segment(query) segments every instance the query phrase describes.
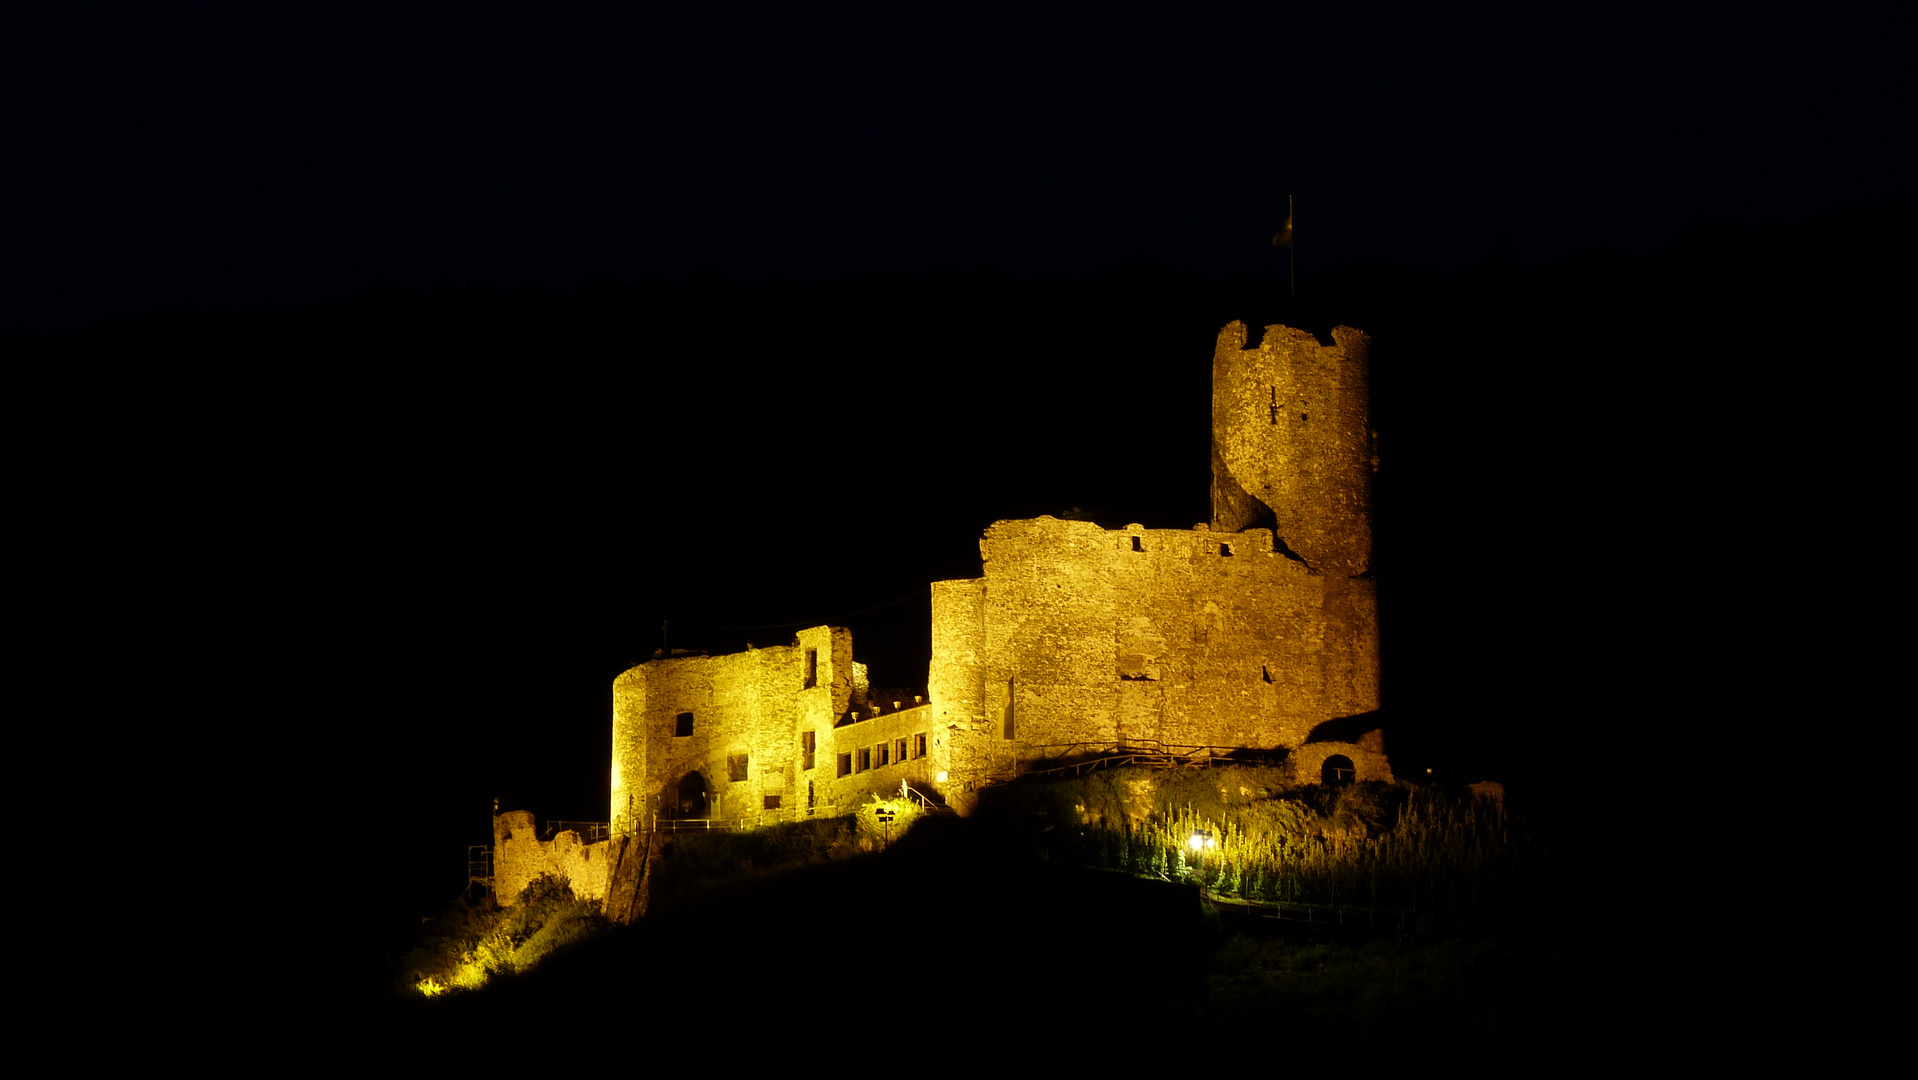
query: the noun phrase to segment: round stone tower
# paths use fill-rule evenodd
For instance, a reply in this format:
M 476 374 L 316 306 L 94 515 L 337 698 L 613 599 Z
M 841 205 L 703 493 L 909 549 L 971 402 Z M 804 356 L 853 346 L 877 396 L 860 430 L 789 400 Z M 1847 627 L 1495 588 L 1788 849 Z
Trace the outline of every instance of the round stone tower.
M 1377 463 L 1375 437 L 1369 419 L 1367 335 L 1348 326 L 1332 330 L 1334 345 L 1324 345 L 1308 332 L 1277 325 L 1268 327 L 1256 348 L 1246 348 L 1246 327 L 1236 321 L 1223 328 L 1216 343 L 1213 374 L 1212 529 L 1230 532 L 1272 527 L 1278 545 L 1317 573 L 1344 578 L 1368 577 L 1371 567 L 1371 478 Z

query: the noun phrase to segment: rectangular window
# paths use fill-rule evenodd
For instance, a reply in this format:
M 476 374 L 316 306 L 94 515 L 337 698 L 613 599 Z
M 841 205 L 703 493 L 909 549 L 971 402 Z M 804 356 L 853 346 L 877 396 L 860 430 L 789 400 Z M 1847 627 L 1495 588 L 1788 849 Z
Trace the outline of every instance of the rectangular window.
M 836 754 L 837 777 L 844 777 L 850 775 L 853 770 L 852 766 L 853 760 L 851 753 Z
M 871 748 L 861 748 L 855 752 L 857 756 L 856 765 L 856 772 L 862 772 L 869 771 L 872 767 L 872 753 Z
M 880 743 L 875 748 L 875 767 L 883 767 L 890 763 L 889 753 L 890 747 L 888 743 Z
M 763 797 L 763 808 L 766 810 L 777 810 L 781 808 L 781 795 L 770 794 Z
M 908 760 L 908 744 L 906 739 L 902 738 L 895 741 L 895 760 L 902 762 Z
M 682 712 L 676 715 L 674 737 L 687 737 L 693 734 L 694 713 L 690 712 Z
M 812 770 L 815 766 L 816 733 L 809 731 L 801 734 L 802 770 Z
M 805 674 L 802 689 L 809 689 L 817 686 L 817 649 L 807 649 L 805 656 Z
M 1016 680 L 1009 679 L 1007 685 L 1008 699 L 1004 709 L 1003 718 L 1003 737 L 1008 740 L 1016 738 Z
M 747 780 L 748 768 L 748 754 L 734 754 L 727 757 L 728 779 L 732 782 L 740 782 Z
M 915 757 L 922 758 L 926 756 L 928 752 L 927 743 L 927 734 L 921 733 L 914 736 L 915 746 Z

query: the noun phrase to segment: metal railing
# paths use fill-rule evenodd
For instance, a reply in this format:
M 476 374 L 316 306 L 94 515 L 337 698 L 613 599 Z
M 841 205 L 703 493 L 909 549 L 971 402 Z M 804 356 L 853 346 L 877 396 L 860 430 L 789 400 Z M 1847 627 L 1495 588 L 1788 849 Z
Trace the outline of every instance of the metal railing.
M 541 841 L 549 841 L 563 831 L 573 831 L 578 833 L 583 843 L 592 843 L 608 839 L 611 834 L 610 823 L 603 822 L 547 821 L 541 836 Z

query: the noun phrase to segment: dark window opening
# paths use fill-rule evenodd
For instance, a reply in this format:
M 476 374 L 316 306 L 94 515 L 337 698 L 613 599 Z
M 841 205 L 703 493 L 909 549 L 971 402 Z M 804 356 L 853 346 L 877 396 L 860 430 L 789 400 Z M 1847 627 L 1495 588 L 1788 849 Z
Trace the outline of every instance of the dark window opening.
M 839 778 L 852 774 L 852 756 L 849 752 L 836 755 L 836 763 L 837 767 L 836 774 Z
M 810 811 L 816 807 L 816 795 L 814 783 L 809 780 L 807 786 L 807 809 Z
M 676 800 L 679 819 L 705 818 L 709 801 L 704 779 L 696 772 L 686 774 L 679 783 L 676 790 Z
M 1220 556 L 1231 556 L 1233 553 L 1229 544 L 1225 543 L 1221 543 L 1219 551 Z
M 778 795 L 765 795 L 763 798 L 763 808 L 766 810 L 776 810 L 781 809 L 782 796 Z
M 1301 413 L 1301 422 L 1308 422 L 1309 420 L 1308 414 L 1304 413 Z
M 1007 686 L 1008 699 L 1004 710 L 1003 721 L 1003 737 L 1008 740 L 1014 739 L 1016 731 L 1016 689 L 1015 680 L 1009 678 Z
M 690 712 L 680 712 L 676 717 L 674 737 L 687 737 L 693 734 L 694 713 Z
M 881 743 L 876 746 L 876 754 L 875 767 L 883 767 L 891 763 L 890 753 L 891 747 L 889 743 Z
M 1261 670 L 1263 681 L 1268 684 L 1272 684 L 1273 680 L 1268 667 L 1263 665 Z
M 902 738 L 895 741 L 895 749 L 894 760 L 902 762 L 908 760 L 908 744 L 906 739 Z
M 927 755 L 927 735 L 922 733 L 914 736 L 916 747 L 915 757 L 922 758 Z
M 806 668 L 802 689 L 809 689 L 817 686 L 817 673 L 818 661 L 816 649 L 807 649 L 805 658 Z
M 1332 755 L 1325 759 L 1322 767 L 1321 782 L 1328 786 L 1352 783 L 1355 778 L 1355 769 L 1352 761 L 1344 755 Z
M 1136 535 L 1131 538 L 1132 551 L 1137 552 L 1141 552 L 1144 550 L 1142 544 L 1142 538 Z
M 748 754 L 734 754 L 727 757 L 728 778 L 730 782 L 740 782 L 747 780 L 748 770 Z
M 803 732 L 801 737 L 802 747 L 802 770 L 812 770 L 815 766 L 816 732 Z
M 856 772 L 862 772 L 869 771 L 872 767 L 872 755 L 871 748 L 860 748 L 856 753 Z

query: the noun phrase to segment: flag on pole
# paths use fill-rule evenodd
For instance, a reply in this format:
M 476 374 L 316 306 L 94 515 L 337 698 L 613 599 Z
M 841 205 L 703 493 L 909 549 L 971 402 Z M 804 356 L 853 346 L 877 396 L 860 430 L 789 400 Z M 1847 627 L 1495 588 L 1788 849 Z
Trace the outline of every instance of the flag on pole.
M 1292 215 L 1288 211 L 1288 215 L 1281 229 L 1272 239 L 1271 244 L 1277 247 L 1291 248 L 1293 244 L 1293 222 Z

